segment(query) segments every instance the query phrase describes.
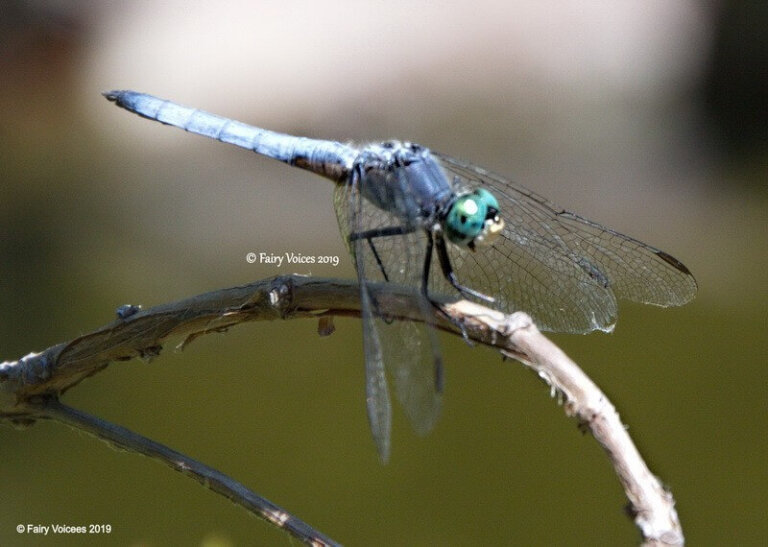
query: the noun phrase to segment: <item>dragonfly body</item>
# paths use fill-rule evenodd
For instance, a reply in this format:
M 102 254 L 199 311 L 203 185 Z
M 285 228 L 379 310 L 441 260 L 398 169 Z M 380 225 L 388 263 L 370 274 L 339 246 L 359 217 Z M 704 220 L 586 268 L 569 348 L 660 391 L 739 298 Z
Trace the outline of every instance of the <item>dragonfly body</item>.
M 682 305 L 694 297 L 697 287 L 693 276 L 683 264 L 665 252 L 555 206 L 520 185 L 475 166 L 433 152 L 419 145 L 397 141 L 361 146 L 291 136 L 251 126 L 131 90 L 104 93 L 109 100 L 144 117 L 236 145 L 320 175 L 336 182 L 334 204 L 342 233 L 354 259 L 361 290 L 361 310 L 366 367 L 366 396 L 369 421 L 382 460 L 388 457 L 391 413 L 385 368 L 394 380 L 397 395 L 418 432 L 426 432 L 433 426 L 439 411 L 442 386 L 441 356 L 430 320 L 433 296 L 450 294 L 492 302 L 503 311 L 527 311 L 542 330 L 577 333 L 612 330 L 617 316 L 617 297 L 660 306 Z M 374 281 L 393 282 L 416 289 L 425 324 L 383 320 L 370 285 Z
M 339 183 L 348 184 L 351 174 L 357 171 L 365 180 L 360 189 L 363 196 L 378 208 L 391 212 L 410 225 L 436 220 L 437 216 L 445 217 L 455 195 L 453 189 L 439 165 L 431 156 L 428 149 L 415 144 L 390 141 L 361 148 L 332 141 L 293 136 L 255 127 L 149 95 L 131 91 L 116 91 L 104 94 L 107 98 L 122 107 L 143 117 L 250 150 L 290 165 L 311 171 Z

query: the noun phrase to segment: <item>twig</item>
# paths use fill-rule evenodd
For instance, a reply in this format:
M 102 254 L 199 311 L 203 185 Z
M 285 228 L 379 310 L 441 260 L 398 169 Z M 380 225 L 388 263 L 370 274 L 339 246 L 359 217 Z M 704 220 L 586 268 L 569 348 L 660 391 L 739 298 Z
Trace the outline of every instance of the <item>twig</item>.
M 340 545 L 275 504 L 251 491 L 247 487 L 215 469 L 161 444 L 120 426 L 110 423 L 84 412 L 62 404 L 54 399 L 46 402 L 44 414 L 40 417 L 51 419 L 88 433 L 121 449 L 142 454 L 165 464 L 177 471 L 196 480 L 207 488 L 229 499 L 257 516 L 286 531 L 306 544 L 318 547 Z
M 115 443 L 143 453 L 148 451 L 131 445 L 130 435 L 151 443 L 152 455 L 178 469 L 174 461 L 157 449 L 160 445 L 117 426 L 96 426 L 96 419 L 58 403 L 58 396 L 87 377 L 103 369 L 111 362 L 139 357 L 147 359 L 157 355 L 170 337 L 183 337 L 180 349 L 202 334 L 222 331 L 245 321 L 360 315 L 359 288 L 353 281 L 285 276 L 209 293 L 142 311 L 129 307 L 120 310 L 118 320 L 94 332 L 16 361 L 0 364 L 0 418 L 25 424 L 41 417 L 53 418 L 90 431 Z M 466 301 L 443 303 L 444 314 L 436 310 L 432 319 L 439 328 L 458 334 L 460 324 L 466 337 L 496 348 L 533 369 L 562 397 L 567 415 L 574 416 L 591 431 L 608 455 L 629 499 L 630 511 L 647 545 L 683 545 L 684 539 L 671 496 L 646 466 L 609 400 L 572 360 L 540 333 L 529 317 L 521 313 L 507 315 Z M 422 311 L 413 291 L 388 284 L 374 286 L 378 310 L 396 320 L 420 320 Z M 217 480 L 223 475 L 187 458 L 201 467 L 197 479 L 207 486 L 231 499 L 239 495 L 239 489 L 224 491 L 212 486 L 207 470 L 213 471 Z M 257 511 L 256 515 L 275 514 L 270 504 Z M 237 499 L 237 503 L 249 508 L 249 502 Z M 163 447 L 167 454 L 181 455 Z
M 630 437 L 615 408 L 607 397 L 576 364 L 561 349 L 540 333 L 529 317 L 524 314 L 491 316 L 485 311 L 473 311 L 474 304 L 462 300 L 462 314 L 469 318 L 474 313 L 483 313 L 483 325 L 493 333 L 505 333 L 503 354 L 513 358 L 532 368 L 564 402 L 565 411 L 568 416 L 575 416 L 584 427 L 589 429 L 608 456 L 629 500 L 628 510 L 642 534 L 645 545 L 684 545 L 684 537 L 674 505 L 673 496 L 650 471 Z M 475 339 L 474 332 L 470 336 Z

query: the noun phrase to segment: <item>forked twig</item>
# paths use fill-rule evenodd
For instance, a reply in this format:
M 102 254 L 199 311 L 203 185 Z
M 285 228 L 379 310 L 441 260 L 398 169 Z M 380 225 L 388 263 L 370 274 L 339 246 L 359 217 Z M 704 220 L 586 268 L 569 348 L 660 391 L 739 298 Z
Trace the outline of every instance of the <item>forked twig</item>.
M 110 362 L 157 356 L 169 338 L 182 338 L 180 349 L 202 334 L 222 331 L 246 321 L 321 317 L 324 329 L 329 329 L 328 316 L 360 316 L 359 287 L 354 281 L 286 276 L 220 290 L 144 310 L 133 308 L 122 309 L 117 320 L 93 332 L 15 361 L 0 364 L 0 419 L 26 424 L 40 418 L 52 419 L 93 434 L 123 448 L 151 456 L 190 475 L 210 489 L 238 503 L 256 515 L 289 532 L 308 544 L 323 545 L 335 543 L 293 516 L 255 494 L 222 473 L 133 432 L 59 403 L 59 395 L 89 376 L 105 368 Z M 508 316 L 469 301 L 445 302 L 432 319 L 439 328 L 493 347 L 534 369 L 563 399 L 567 416 L 574 416 L 590 431 L 608 454 L 629 500 L 630 511 L 647 545 L 681 545 L 684 540 L 672 497 L 646 466 L 610 401 L 570 358 L 539 332 L 528 316 L 519 312 Z M 379 311 L 394 319 L 418 321 L 423 312 L 412 290 L 387 284 L 373 285 Z

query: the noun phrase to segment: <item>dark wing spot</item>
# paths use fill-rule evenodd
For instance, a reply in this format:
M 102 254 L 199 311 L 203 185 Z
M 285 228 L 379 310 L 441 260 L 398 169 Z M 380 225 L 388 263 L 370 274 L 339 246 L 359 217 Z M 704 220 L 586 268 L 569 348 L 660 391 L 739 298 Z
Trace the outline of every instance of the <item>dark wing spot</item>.
M 676 269 L 688 275 L 692 275 L 685 265 L 670 255 L 662 251 L 656 251 L 657 256 L 672 266 Z

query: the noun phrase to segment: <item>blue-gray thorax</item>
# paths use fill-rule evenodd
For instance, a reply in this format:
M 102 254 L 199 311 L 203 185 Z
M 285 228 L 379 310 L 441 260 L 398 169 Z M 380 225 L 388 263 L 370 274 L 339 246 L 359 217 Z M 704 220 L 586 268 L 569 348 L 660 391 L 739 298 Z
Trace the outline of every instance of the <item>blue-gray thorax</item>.
M 362 176 L 359 182 L 362 195 L 377 207 L 392 213 L 410 224 L 441 219 L 455 198 L 454 192 L 441 167 L 431 155 L 428 149 L 416 144 L 396 141 L 388 141 L 383 143 L 368 146 L 362 150 L 355 163 L 359 166 Z

